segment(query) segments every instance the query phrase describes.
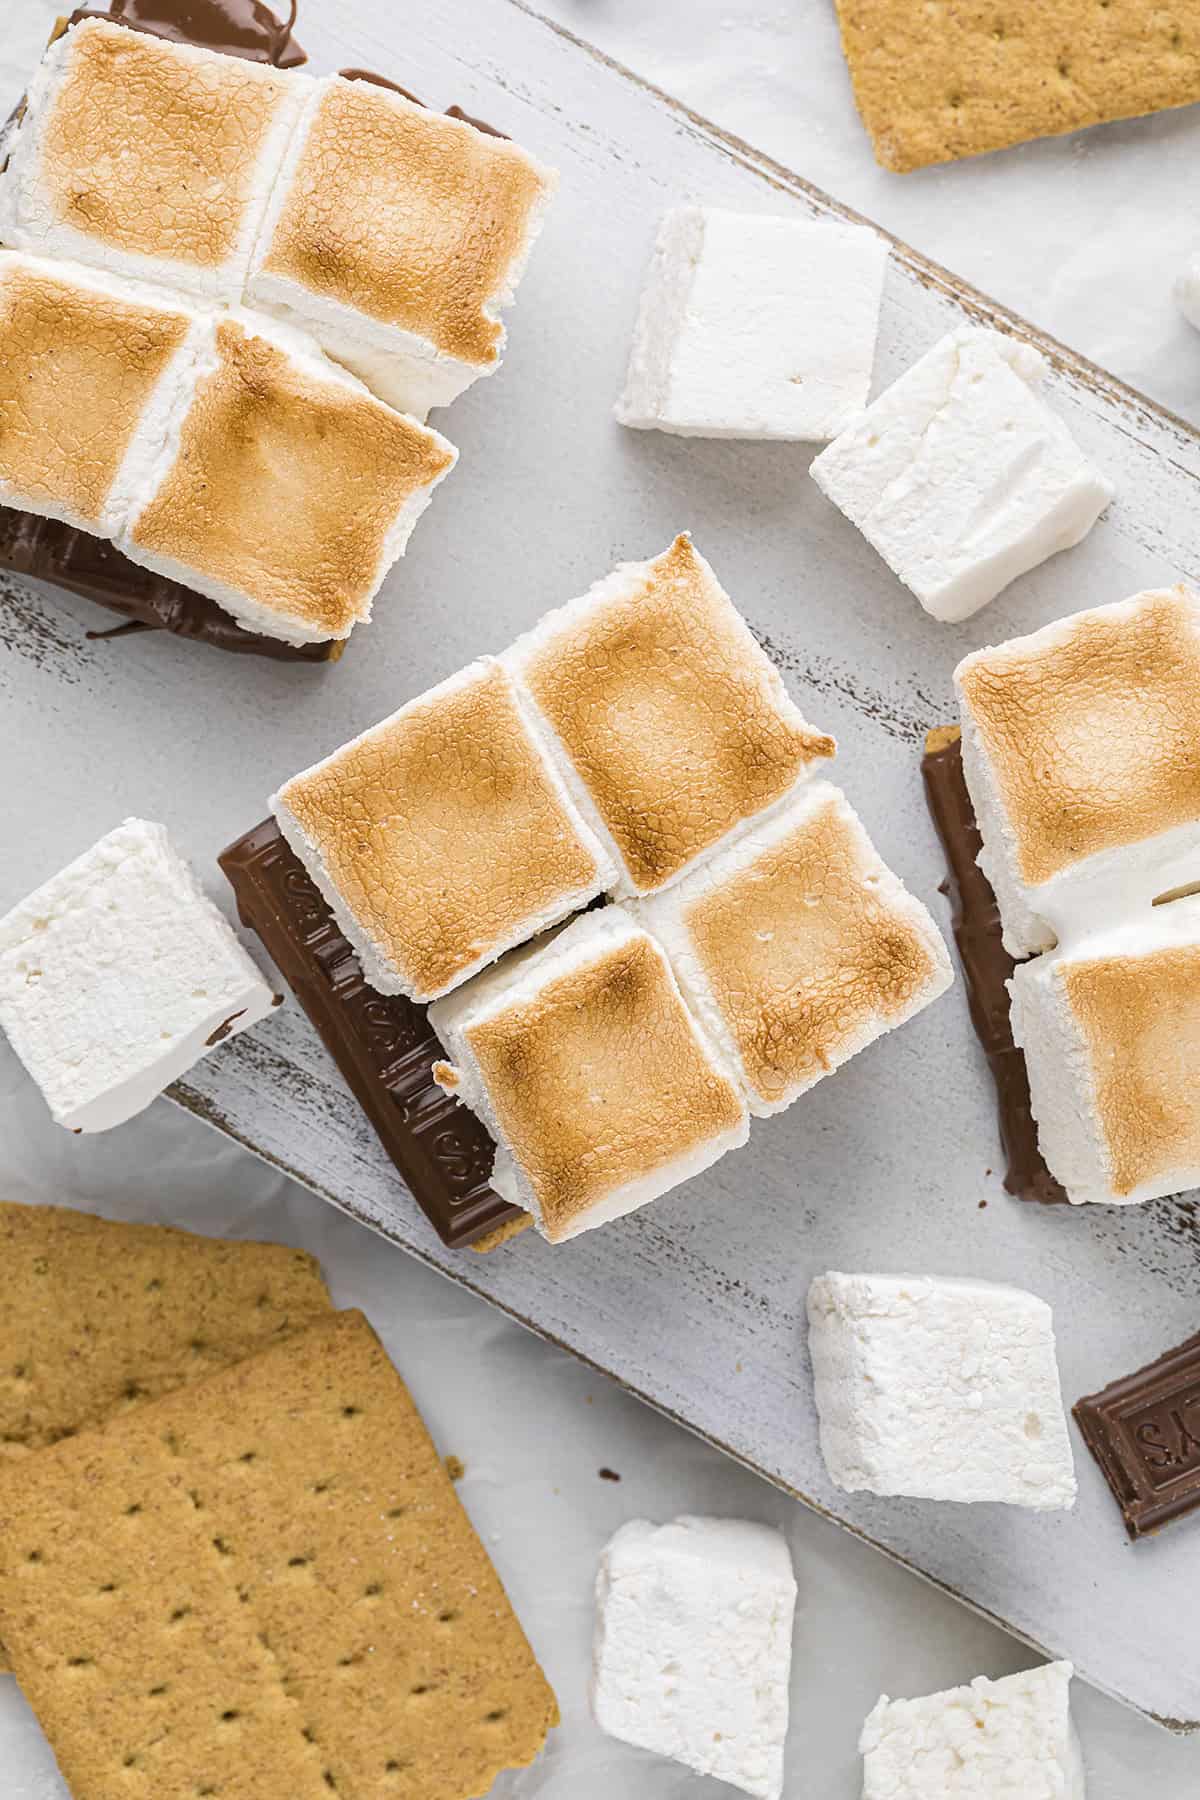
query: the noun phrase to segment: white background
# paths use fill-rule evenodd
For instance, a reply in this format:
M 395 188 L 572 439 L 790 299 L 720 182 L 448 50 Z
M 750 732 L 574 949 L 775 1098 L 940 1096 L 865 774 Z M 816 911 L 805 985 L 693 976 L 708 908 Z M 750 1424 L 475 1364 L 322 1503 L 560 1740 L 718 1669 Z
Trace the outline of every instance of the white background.
M 591 1579 L 599 1547 L 624 1518 L 709 1510 L 775 1521 L 788 1531 L 800 1584 L 787 1793 L 789 1800 L 849 1800 L 859 1792 L 858 1727 L 880 1690 L 915 1695 L 983 1673 L 1000 1675 L 1033 1660 L 1023 1648 L 818 1517 L 796 1507 L 576 1365 L 259 1166 L 163 1102 L 122 1132 L 81 1143 L 53 1129 L 7 1050 L 0 1046 L 0 1184 L 12 1198 L 61 1200 L 221 1232 L 301 1238 L 321 1255 L 339 1304 L 363 1305 L 411 1385 L 441 1447 L 467 1462 L 461 1493 L 499 1566 L 560 1697 L 566 1722 L 545 1760 L 496 1790 L 526 1800 L 698 1800 L 730 1791 L 606 1742 L 588 1722 L 586 1702 Z M 1200 232 L 1193 215 L 1200 118 L 1194 110 L 902 178 L 877 170 L 854 112 L 827 0 L 770 6 L 737 0 L 543 0 L 543 10 L 709 117 L 784 162 L 1176 411 L 1200 417 L 1200 339 L 1175 318 L 1169 292 L 1175 270 Z M 1178 1743 L 1098 1695 L 1078 1689 L 1075 1703 L 1095 1800 L 1123 1800 L 1145 1790 L 1171 1800 L 1200 1793 L 1200 1743 Z M 50 1800 L 63 1792 L 11 1683 L 0 1694 L 0 1792 L 6 1800 Z M 0 103 L 18 90 L 55 7 L 46 0 L 0 0 Z M 338 0 L 303 0 L 308 15 Z M 620 1472 L 620 1484 L 599 1479 L 601 1466 Z

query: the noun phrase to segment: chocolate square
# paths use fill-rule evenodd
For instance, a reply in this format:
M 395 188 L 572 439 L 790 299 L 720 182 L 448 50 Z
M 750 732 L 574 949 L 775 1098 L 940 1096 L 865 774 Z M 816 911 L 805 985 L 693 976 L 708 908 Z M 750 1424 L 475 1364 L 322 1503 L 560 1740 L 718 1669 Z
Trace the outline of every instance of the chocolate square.
M 1142 1369 L 1077 1402 L 1072 1411 L 1120 1506 L 1128 1535 L 1135 1540 L 1200 1507 L 1200 1338 L 1199 1334 Z

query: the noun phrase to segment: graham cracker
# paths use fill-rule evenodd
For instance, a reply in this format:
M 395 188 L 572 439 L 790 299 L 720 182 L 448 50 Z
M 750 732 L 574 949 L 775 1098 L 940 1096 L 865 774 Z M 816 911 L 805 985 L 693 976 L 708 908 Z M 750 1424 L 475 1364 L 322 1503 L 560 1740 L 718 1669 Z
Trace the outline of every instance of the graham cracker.
M 1114 120 L 1181 106 L 1200 99 L 1200 19 L 1194 7 L 1161 5 L 1160 0 L 836 0 L 842 37 L 858 107 L 881 165 L 900 173 Z
M 127 1224 L 68 1209 L 0 1203 L 0 1467 L 197 1379 L 260 1348 L 333 1308 L 316 1261 L 305 1253 L 280 1245 L 216 1240 L 160 1226 Z
M 486 1793 L 500 1770 L 532 1761 L 558 1717 L 555 1701 L 404 1385 L 362 1315 L 350 1312 L 317 1324 L 232 1367 L 60 1444 L 0 1475 L 0 1625 L 21 1683 L 73 1792 L 88 1799 L 361 1800 L 463 1800 Z

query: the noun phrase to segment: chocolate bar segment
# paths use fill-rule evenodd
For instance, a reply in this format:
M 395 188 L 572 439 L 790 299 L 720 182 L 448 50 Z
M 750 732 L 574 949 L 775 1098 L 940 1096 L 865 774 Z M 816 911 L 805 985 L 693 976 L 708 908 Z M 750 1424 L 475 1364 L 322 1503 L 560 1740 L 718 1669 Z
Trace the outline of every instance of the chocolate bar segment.
M 327 662 L 339 659 L 345 647 L 343 639 L 299 644 L 247 631 L 212 600 L 130 561 L 112 544 L 57 521 L 0 507 L 0 567 L 47 581 L 117 613 L 146 630 L 162 630 L 224 650 L 288 661 Z
M 384 997 L 366 984 L 351 946 L 339 930 L 326 902 L 272 820 L 267 820 L 226 849 L 218 860 L 236 895 L 241 920 L 258 935 L 320 1035 L 414 1197 L 447 1247 L 463 1247 L 522 1215 L 488 1186 L 496 1147 L 477 1117 L 447 1096 L 433 1081 L 431 1065 L 445 1054 L 429 1027 L 426 1009 L 397 996 Z
M 1135 1540 L 1200 1507 L 1200 1337 L 1196 1335 L 1141 1370 L 1078 1402 L 1072 1410 L 1089 1448 L 1099 1464 L 1121 1508 L 1128 1536 Z
M 1004 1187 L 1012 1195 L 1043 1204 L 1066 1204 L 1067 1194 L 1050 1172 L 1040 1152 L 1025 1057 L 1012 1038 L 1008 981 L 1016 964 L 1003 945 L 1000 917 L 995 895 L 977 860 L 982 841 L 963 774 L 960 736 L 956 728 L 944 728 L 928 734 L 922 769 L 929 809 L 946 855 L 949 870 L 946 889 L 952 903 L 952 926 L 964 976 L 972 1024 L 986 1056 L 996 1089 L 1001 1139 L 1007 1165 Z
M 79 7 L 67 22 L 72 25 L 82 18 L 101 17 L 180 43 L 185 43 L 286 69 L 303 65 L 308 58 L 291 34 L 297 8 L 293 4 L 287 18 L 281 21 L 261 0 L 113 0 L 109 7 Z

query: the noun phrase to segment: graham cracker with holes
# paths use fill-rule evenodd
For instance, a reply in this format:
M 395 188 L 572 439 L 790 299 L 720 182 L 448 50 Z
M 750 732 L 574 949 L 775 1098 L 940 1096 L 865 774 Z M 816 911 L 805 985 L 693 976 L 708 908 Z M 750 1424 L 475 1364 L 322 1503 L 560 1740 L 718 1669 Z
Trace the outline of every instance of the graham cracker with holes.
M 166 1228 L 119 1223 L 68 1209 L 0 1203 L 0 1467 L 208 1374 L 333 1310 L 315 1259 L 285 1246 L 209 1239 Z M 0 1674 L 9 1669 L 0 1643 Z
M 843 42 L 858 106 L 880 165 L 900 173 L 1110 121 L 1184 105 L 1200 99 L 1200 15 L 1194 5 L 1163 5 L 1160 0 L 836 0 Z
M 89 1800 L 332 1800 L 463 1800 L 485 1794 L 500 1770 L 532 1761 L 558 1717 L 555 1700 L 403 1384 L 361 1314 L 327 1320 L 193 1386 L 139 1407 L 0 1473 L 0 1626 L 20 1681 L 73 1791 Z

